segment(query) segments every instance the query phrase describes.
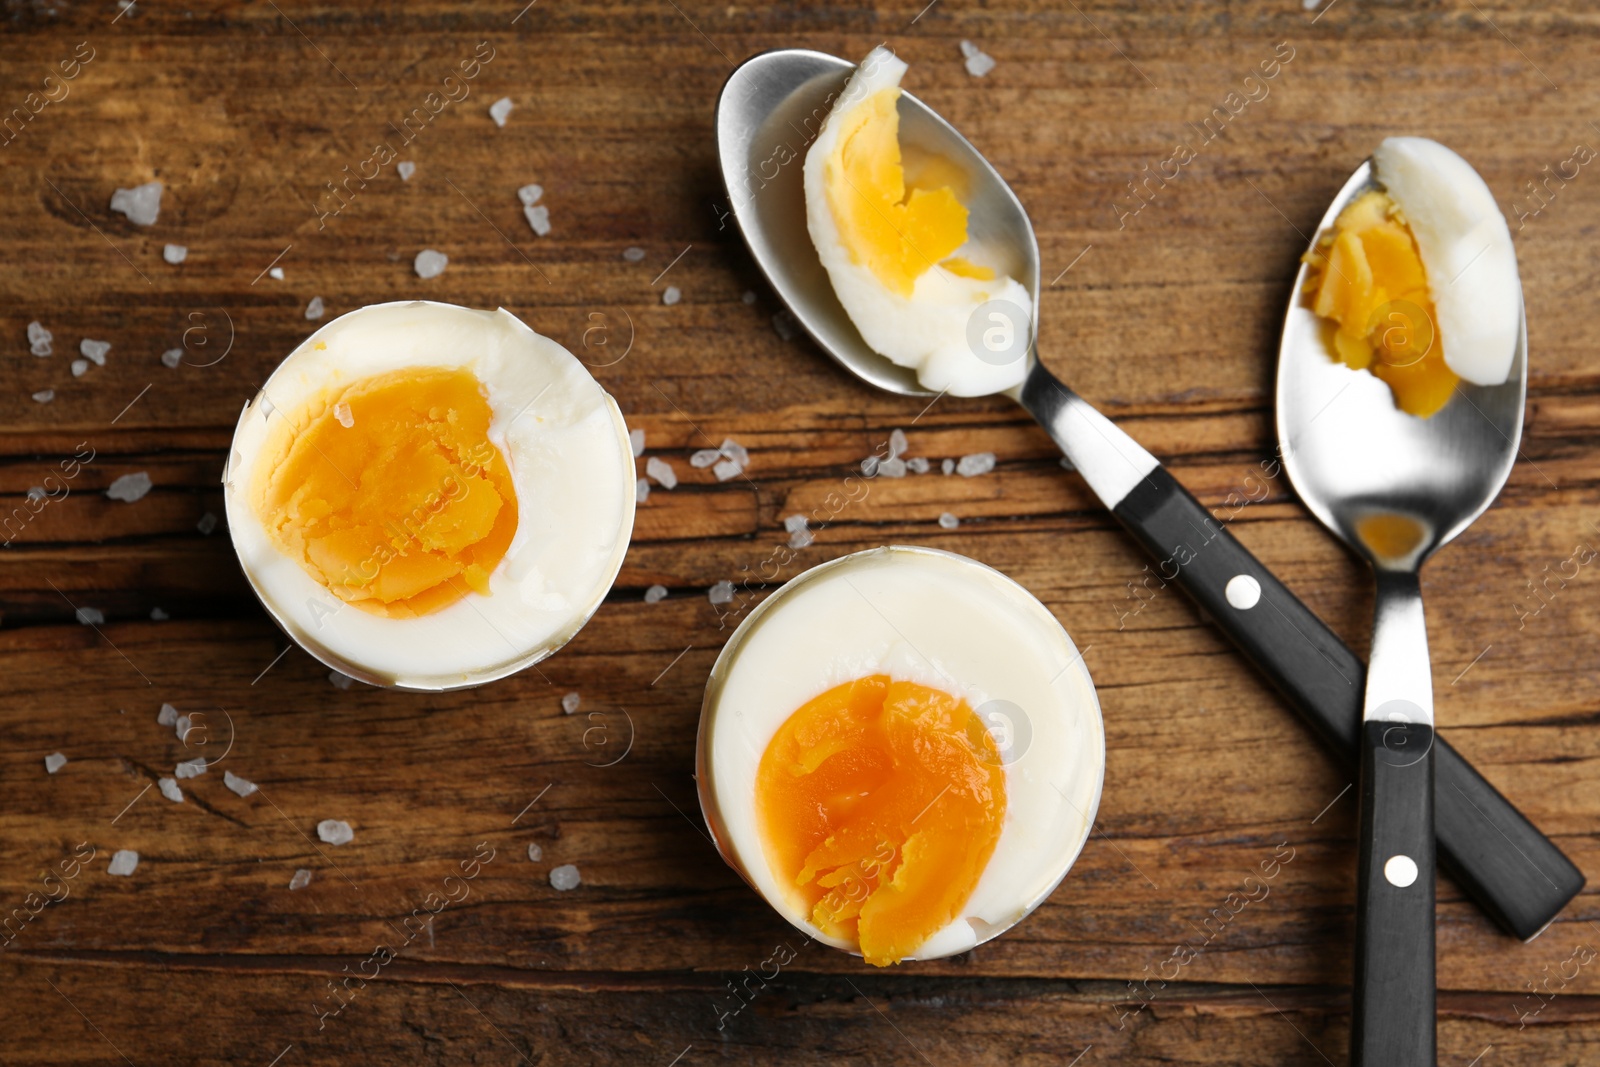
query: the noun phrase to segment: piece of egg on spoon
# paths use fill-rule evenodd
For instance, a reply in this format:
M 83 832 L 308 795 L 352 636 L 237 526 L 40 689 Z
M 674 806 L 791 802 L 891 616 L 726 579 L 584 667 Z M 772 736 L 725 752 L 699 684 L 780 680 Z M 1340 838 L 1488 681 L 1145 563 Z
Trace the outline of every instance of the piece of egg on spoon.
M 1013 580 L 971 559 L 938 550 L 893 546 L 852 554 L 815 567 L 786 584 L 748 615 L 722 651 L 707 683 L 698 740 L 697 775 L 702 809 L 722 856 L 790 922 L 811 936 L 880 964 L 953 955 L 1000 934 L 1033 910 L 1065 876 L 1087 838 L 1099 801 L 1104 771 L 1104 736 L 1098 701 L 1080 654 L 1048 609 Z
M 881 45 L 864 58 L 834 103 L 804 161 L 804 184 L 808 231 L 838 299 L 866 344 L 896 364 L 916 369 L 921 387 L 962 397 L 1000 392 L 1020 384 L 1028 366 L 1025 358 L 981 359 L 968 335 L 976 318 L 981 329 L 1009 331 L 1025 347 L 1031 334 L 1032 301 L 1025 287 L 984 262 L 996 258 L 968 241 L 968 211 L 959 198 L 961 177 L 936 161 L 902 159 L 897 103 L 907 65 Z M 994 321 L 982 311 L 994 301 L 1004 304 Z M 987 347 L 1011 354 L 1014 345 L 1005 341 Z
M 310 654 L 347 675 L 375 684 L 433 691 L 481 683 L 527 667 L 562 646 L 596 610 L 621 567 L 634 517 L 633 459 L 626 426 L 614 401 L 565 348 L 533 331 L 505 309 L 489 312 L 424 300 L 362 307 L 322 326 L 283 361 L 240 415 L 224 480 L 229 530 L 246 576 L 273 618 Z

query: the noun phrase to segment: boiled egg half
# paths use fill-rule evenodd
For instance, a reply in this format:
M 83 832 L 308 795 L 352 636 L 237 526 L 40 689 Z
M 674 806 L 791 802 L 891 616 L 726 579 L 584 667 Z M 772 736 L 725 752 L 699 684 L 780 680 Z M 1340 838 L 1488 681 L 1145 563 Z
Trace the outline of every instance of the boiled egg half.
M 996 936 L 1031 912 L 1063 878 L 1084 844 L 1097 810 L 1104 773 L 1104 734 L 1097 697 L 1079 652 L 1047 608 L 1013 580 L 969 558 L 937 550 L 892 546 L 854 554 L 817 566 L 790 581 L 747 616 L 721 653 L 707 684 L 700 728 L 696 772 L 703 812 L 724 857 L 781 915 L 809 935 L 880 965 L 953 955 Z
M 244 572 L 269 612 L 304 649 L 336 670 L 374 684 L 433 690 L 476 684 L 519 670 L 565 644 L 597 608 L 616 576 L 628 544 L 634 513 L 633 462 L 628 433 L 617 405 L 573 355 L 505 310 L 483 311 L 423 300 L 372 305 L 343 315 L 316 331 L 281 363 L 240 415 L 224 479 L 228 525 Z

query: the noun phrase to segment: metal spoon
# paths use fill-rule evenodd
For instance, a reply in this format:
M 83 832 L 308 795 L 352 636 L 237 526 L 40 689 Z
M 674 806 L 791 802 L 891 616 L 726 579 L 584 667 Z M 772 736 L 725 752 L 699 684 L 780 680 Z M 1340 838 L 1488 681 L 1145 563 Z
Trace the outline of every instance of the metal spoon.
M 1365 664 L 1243 548 L 1137 443 L 1053 376 L 1029 344 L 1027 380 L 1013 394 L 1044 426 L 1097 495 L 1150 553 L 1157 578 L 1184 588 L 1348 766 L 1356 763 Z M 839 364 L 869 384 L 904 396 L 928 396 L 912 374 L 868 348 L 841 307 L 807 233 L 802 176 L 803 156 L 855 65 L 816 51 L 789 49 L 757 54 L 731 73 L 718 102 L 715 123 L 719 160 L 736 224 L 776 293 L 813 339 Z M 1536 936 L 1585 884 L 1579 869 L 1442 739 L 1438 747 L 1438 827 L 1441 851 L 1464 888 L 1507 930 L 1524 939 Z M 1025 211 L 999 174 L 955 129 L 908 92 L 899 101 L 902 150 L 951 161 L 968 175 L 969 231 L 1002 269 L 1029 289 L 1037 318 L 1040 271 L 1037 242 Z
M 1434 750 L 1432 682 L 1418 571 L 1430 555 L 1468 526 L 1497 497 L 1517 456 L 1526 392 L 1526 326 L 1522 324 L 1510 377 L 1503 385 L 1484 387 L 1463 382 L 1442 410 L 1425 420 L 1398 411 L 1389 386 L 1368 372 L 1354 370 L 1330 358 L 1325 331 L 1303 292 L 1309 267 L 1301 264 L 1281 341 L 1277 385 L 1277 429 L 1286 469 L 1303 502 L 1328 528 L 1371 564 L 1377 580 L 1376 610 L 1364 699 L 1356 961 L 1351 1061 L 1356 1067 L 1428 1065 L 1435 1063 Z M 1356 170 L 1330 206 L 1317 231 L 1328 232 L 1345 206 L 1376 185 L 1370 162 Z M 1421 307 L 1391 308 L 1392 326 L 1437 337 Z

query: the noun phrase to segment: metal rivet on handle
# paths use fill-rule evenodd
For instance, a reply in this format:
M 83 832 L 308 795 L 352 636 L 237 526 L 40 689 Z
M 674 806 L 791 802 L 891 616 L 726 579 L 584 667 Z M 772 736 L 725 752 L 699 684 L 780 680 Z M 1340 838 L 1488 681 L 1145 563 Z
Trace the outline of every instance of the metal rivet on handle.
M 1384 875 L 1389 883 L 1399 888 L 1405 888 L 1410 886 L 1417 880 L 1419 872 L 1416 862 L 1406 855 L 1396 855 L 1389 858 L 1384 867 Z
M 1252 608 L 1259 602 L 1261 591 L 1260 583 L 1248 574 L 1239 574 L 1230 579 L 1225 588 L 1225 595 L 1229 604 L 1236 609 L 1245 610 Z

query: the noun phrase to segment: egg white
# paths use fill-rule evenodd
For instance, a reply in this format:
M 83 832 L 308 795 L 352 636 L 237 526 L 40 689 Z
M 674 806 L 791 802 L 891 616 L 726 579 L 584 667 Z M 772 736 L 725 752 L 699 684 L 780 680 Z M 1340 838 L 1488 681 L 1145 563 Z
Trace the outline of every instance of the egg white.
M 625 424 L 615 402 L 572 354 L 502 309 L 491 312 L 426 301 L 378 304 L 350 312 L 321 327 L 284 360 L 241 413 L 224 477 L 228 524 L 242 567 L 269 612 L 302 647 L 331 667 L 374 684 L 433 690 L 476 684 L 522 669 L 563 645 L 596 610 L 614 580 L 629 542 L 634 514 L 633 458 Z M 505 555 L 490 576 L 490 595 L 471 594 L 438 612 L 410 619 L 380 617 L 341 601 L 273 543 L 249 496 L 271 420 L 293 412 L 329 389 L 401 368 L 466 366 L 485 385 L 492 415 L 488 437 L 507 460 L 518 504 L 518 527 Z
M 832 108 L 804 161 L 804 183 L 808 230 L 840 302 L 868 346 L 900 366 L 914 368 L 924 389 L 959 396 L 984 395 L 1012 388 L 1022 382 L 1028 361 L 1021 357 L 998 366 L 977 356 L 968 339 L 968 325 L 980 307 L 991 300 L 1003 300 L 1020 309 L 1020 320 L 1031 323 L 1033 312 L 1029 292 L 1018 282 L 1002 274 L 988 281 L 959 276 L 935 264 L 918 277 L 909 298 L 889 290 L 865 264 L 854 261 L 827 200 L 822 169 L 838 150 L 840 122 L 834 121 L 882 90 L 898 86 L 908 66 L 885 47 L 878 46 L 862 61 Z M 982 263 L 982 253 L 963 246 L 954 253 Z
M 1480 385 L 1500 384 L 1509 376 L 1520 330 L 1521 292 L 1515 253 L 1508 225 L 1485 181 L 1465 159 L 1441 143 L 1423 137 L 1393 137 L 1385 139 L 1372 154 L 1377 178 L 1401 210 L 1416 241 L 1427 276 L 1445 362 L 1461 378 Z
M 997 846 L 960 916 L 926 942 L 911 959 L 930 959 L 960 953 L 1006 930 L 1049 895 L 1076 859 L 1094 822 L 1104 777 L 1104 731 L 1096 693 L 1075 645 L 1046 607 L 1013 580 L 969 558 L 938 550 L 893 546 L 856 553 L 818 566 L 793 579 L 751 613 L 726 645 L 710 675 L 703 705 L 697 756 L 697 775 L 703 812 L 725 858 L 788 921 L 814 938 L 854 952 L 855 947 L 823 934 L 776 876 L 766 857 L 754 802 L 759 762 L 778 728 L 807 701 L 841 683 L 879 672 L 962 695 L 975 710 L 990 700 L 1005 700 L 1021 709 L 1032 736 L 1005 770 L 1007 805 Z

